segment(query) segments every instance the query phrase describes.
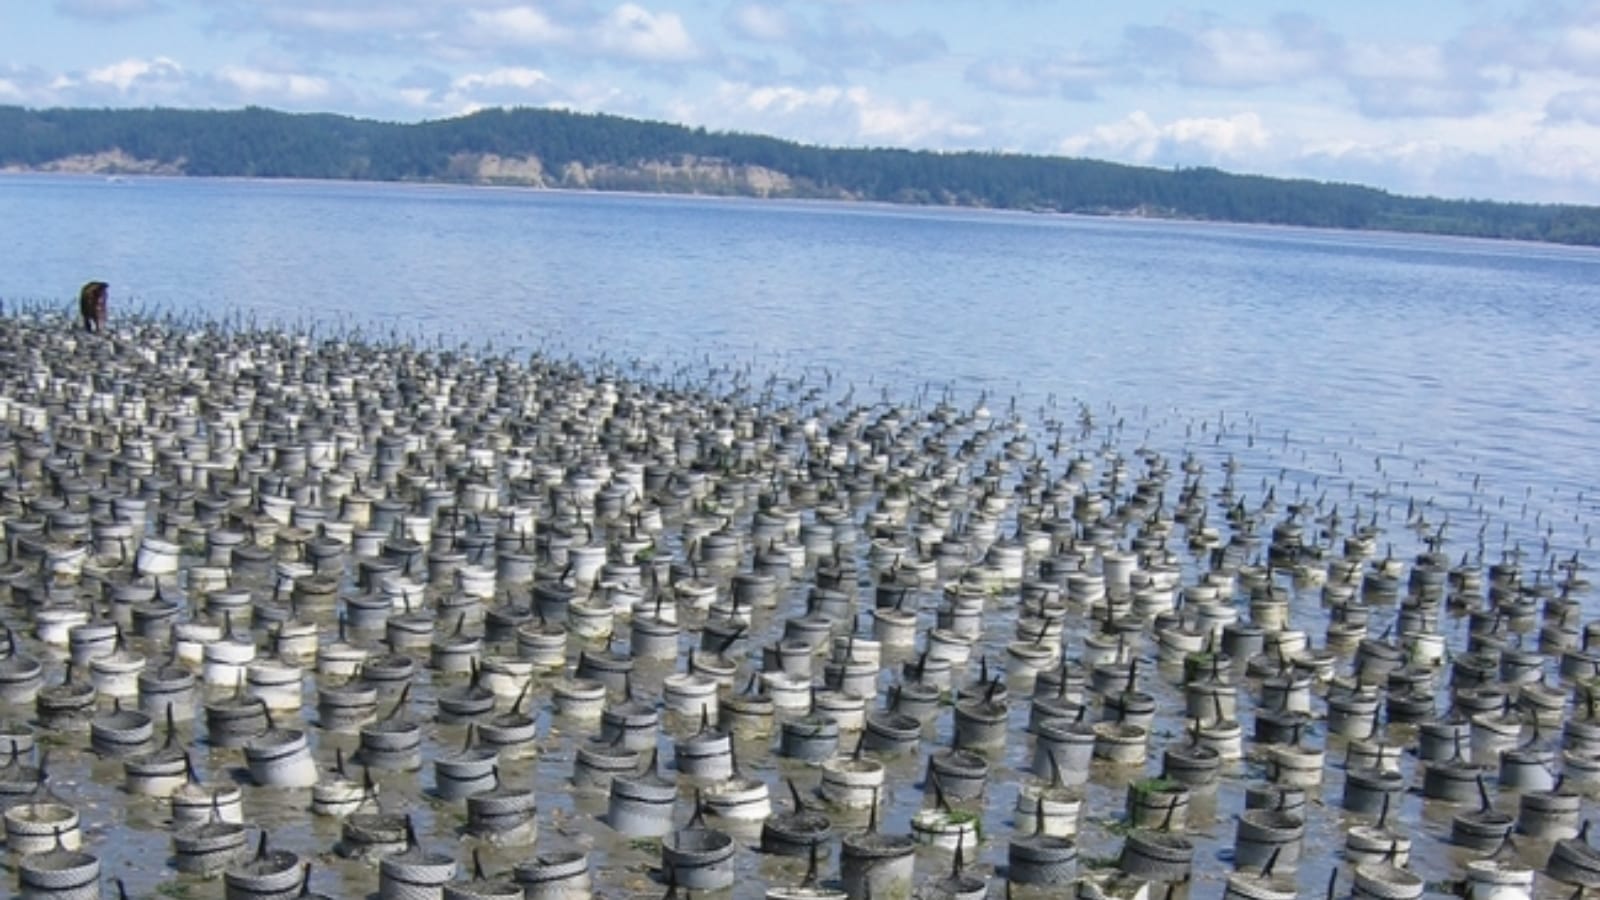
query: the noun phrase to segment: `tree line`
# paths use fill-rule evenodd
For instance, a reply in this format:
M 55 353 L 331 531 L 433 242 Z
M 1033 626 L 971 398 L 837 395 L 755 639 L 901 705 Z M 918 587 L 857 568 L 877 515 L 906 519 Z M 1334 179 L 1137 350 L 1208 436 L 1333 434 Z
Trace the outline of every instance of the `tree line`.
M 1348 229 L 1370 229 L 1600 245 L 1600 208 L 1574 205 L 1513 203 L 1403 196 L 1360 185 L 1232 174 L 1210 167 L 1159 169 L 1084 159 L 988 152 L 946 152 L 810 146 L 777 138 L 559 110 L 489 109 L 456 118 L 401 124 L 329 114 L 291 114 L 258 107 L 226 111 L 167 109 L 31 109 L 0 106 L 0 167 L 33 169 L 113 150 L 190 175 L 458 182 L 483 181 L 475 162 L 486 155 L 539 159 L 551 185 L 640 190 L 750 192 L 744 183 L 645 177 L 647 165 L 711 159 L 735 167 L 762 167 L 787 179 L 765 195 L 1112 215 L 1135 215 Z M 574 184 L 567 172 L 571 163 L 608 174 Z

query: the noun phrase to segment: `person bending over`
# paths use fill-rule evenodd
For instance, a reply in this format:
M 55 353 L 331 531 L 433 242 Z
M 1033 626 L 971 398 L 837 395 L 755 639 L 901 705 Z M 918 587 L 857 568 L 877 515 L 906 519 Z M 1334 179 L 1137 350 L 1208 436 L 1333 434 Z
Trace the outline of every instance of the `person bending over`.
M 104 332 L 108 313 L 108 283 L 101 281 L 90 281 L 84 285 L 80 292 L 80 311 L 84 330 L 90 332 Z

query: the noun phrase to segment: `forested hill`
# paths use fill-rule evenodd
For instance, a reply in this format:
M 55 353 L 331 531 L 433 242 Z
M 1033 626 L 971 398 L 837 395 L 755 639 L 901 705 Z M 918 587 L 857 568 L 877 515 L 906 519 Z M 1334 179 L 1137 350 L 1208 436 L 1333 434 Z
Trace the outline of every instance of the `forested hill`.
M 716 132 L 611 116 L 536 109 L 488 110 L 453 119 L 400 124 L 323 114 L 289 114 L 255 107 L 235 111 L 30 109 L 0 106 L 0 170 L 55 171 L 491 183 L 586 189 L 840 199 L 1420 232 L 1600 245 L 1600 208 L 1405 197 L 1362 186 L 1230 174 L 1212 168 L 1156 169 L 1081 159 L 991 153 L 825 148 L 756 135 Z

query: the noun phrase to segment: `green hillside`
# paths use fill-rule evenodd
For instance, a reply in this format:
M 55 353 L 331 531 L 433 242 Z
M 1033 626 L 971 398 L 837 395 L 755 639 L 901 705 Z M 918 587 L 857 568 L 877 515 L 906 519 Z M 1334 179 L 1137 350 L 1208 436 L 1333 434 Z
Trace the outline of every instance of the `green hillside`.
M 994 153 L 827 148 L 750 134 L 715 132 L 663 123 L 544 109 L 488 110 L 457 118 L 404 125 L 328 114 L 290 114 L 259 108 L 228 111 L 161 109 L 104 110 L 0 108 L 0 169 L 95 172 L 149 172 L 204 176 L 278 177 L 520 184 L 567 188 L 842 199 L 1117 215 L 1134 215 L 1353 229 L 1376 229 L 1600 245 L 1600 208 L 1407 197 L 1356 185 L 1229 174 L 1212 168 L 1156 169 L 1082 159 Z

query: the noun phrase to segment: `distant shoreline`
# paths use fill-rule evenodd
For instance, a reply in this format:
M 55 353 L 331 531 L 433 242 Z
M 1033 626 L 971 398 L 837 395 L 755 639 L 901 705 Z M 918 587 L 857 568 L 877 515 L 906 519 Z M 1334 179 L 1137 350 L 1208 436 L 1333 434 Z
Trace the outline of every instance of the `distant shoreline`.
M 385 189 L 462 190 L 555 195 L 560 196 L 744 204 L 843 210 L 859 210 L 898 215 L 934 215 L 954 213 L 1024 220 L 1108 221 L 1132 225 L 1182 225 L 1245 230 L 1269 233 L 1282 231 L 1338 237 L 1390 235 L 1409 238 L 1494 245 L 1537 246 L 1600 255 L 1600 246 L 1504 237 L 1409 231 L 1390 228 L 1352 228 L 1140 214 L 1068 212 L 944 204 L 916 204 L 866 199 L 810 197 L 760 197 L 747 195 L 585 188 L 520 184 L 458 182 L 439 180 L 390 180 L 281 176 L 209 175 L 78 172 L 0 168 L 0 181 L 15 177 L 66 180 L 106 184 L 114 178 L 131 185 L 144 180 L 170 182 L 208 182 L 245 185 L 313 187 L 335 185 Z
M 947 152 L 815 146 L 754 134 L 715 132 L 666 123 L 548 109 L 485 109 L 463 117 L 403 124 L 329 114 L 293 114 L 256 107 L 233 110 L 131 109 L 33 109 L 0 105 L 0 169 L 128 177 L 143 174 L 500 186 L 694 196 L 748 196 L 762 199 L 825 200 L 1064 214 L 1435 234 L 1600 246 L 1600 207 L 1410 197 L 1360 185 L 1238 174 L 1207 167 L 1152 168 L 1079 158 L 969 151 Z

